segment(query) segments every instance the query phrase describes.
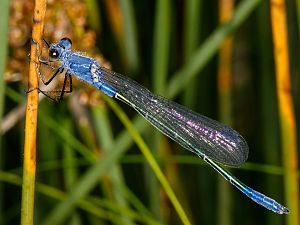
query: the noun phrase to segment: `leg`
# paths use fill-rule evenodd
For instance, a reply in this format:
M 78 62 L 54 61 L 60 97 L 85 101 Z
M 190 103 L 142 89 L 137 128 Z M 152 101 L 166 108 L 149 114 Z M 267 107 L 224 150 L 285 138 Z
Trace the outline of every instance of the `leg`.
M 38 67 L 37 62 L 34 62 L 36 66 L 36 70 L 40 79 L 43 83 L 43 84 L 47 86 L 56 76 L 64 71 L 64 68 L 60 67 L 56 70 L 50 78 L 49 80 L 45 81 L 44 77 Z M 36 89 L 32 89 L 25 92 L 28 93 L 34 90 L 38 89 L 38 91 L 42 93 L 46 96 L 53 100 L 55 100 L 47 94 L 45 93 L 54 92 L 61 92 L 59 91 L 44 91 L 39 88 L 34 88 Z
M 72 91 L 72 78 L 70 73 L 68 72 L 66 72 L 64 81 L 60 96 L 59 96 L 58 100 L 59 102 L 63 99 L 64 93 L 71 93 Z M 65 90 L 66 88 L 67 79 L 69 79 L 69 90 Z
M 64 69 L 62 67 L 56 68 L 50 65 L 49 64 L 49 60 L 42 60 L 41 57 L 39 46 L 36 41 L 32 39 L 32 43 L 36 45 L 37 50 L 37 54 L 39 63 L 41 63 L 49 67 L 53 70 L 56 70 L 53 75 L 52 75 L 48 81 L 45 81 L 44 77 L 41 73 L 38 67 L 38 62 L 32 61 L 35 63 L 37 72 L 41 81 L 47 86 L 56 76 L 57 74 L 62 73 Z M 45 41 L 47 40 L 43 39 L 47 46 L 49 47 L 49 44 Z
M 56 102 L 60 102 L 63 99 L 64 93 L 71 93 L 73 88 L 72 87 L 72 78 L 70 73 L 67 73 L 65 77 L 63 85 L 62 90 L 49 91 L 44 91 L 38 88 L 38 91 L 47 97 Z M 53 97 L 48 93 L 60 93 L 59 97 Z M 66 89 L 67 79 L 69 79 L 69 90 L 64 90 Z M 27 91 L 27 93 L 28 93 L 34 90 L 29 90 L 31 91 Z
M 46 44 L 48 48 L 50 47 L 49 43 L 43 38 L 43 40 Z
M 36 47 L 38 59 L 40 59 L 41 54 L 40 53 L 40 49 L 38 44 L 36 40 L 32 39 L 31 38 L 31 43 L 35 45 L 36 45 Z
M 60 91 L 44 91 L 39 88 L 35 88 L 27 91 L 26 90 L 26 94 L 27 94 L 33 91 L 34 90 L 38 90 L 39 93 L 41 93 L 50 99 L 57 102 L 57 98 L 54 98 L 47 93 L 54 92 L 62 92 Z
M 38 75 L 40 79 L 43 83 L 43 84 L 47 86 L 56 76 L 64 71 L 64 68 L 63 67 L 59 67 L 51 76 L 46 82 L 44 79 L 44 77 L 38 67 L 36 63 L 36 67 Z

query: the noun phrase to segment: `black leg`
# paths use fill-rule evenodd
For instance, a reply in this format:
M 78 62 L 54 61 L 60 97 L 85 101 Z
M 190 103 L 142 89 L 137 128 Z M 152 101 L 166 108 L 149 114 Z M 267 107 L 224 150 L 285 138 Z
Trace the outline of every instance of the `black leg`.
M 64 93 L 71 93 L 72 91 L 72 78 L 70 73 L 68 72 L 66 72 L 64 81 L 60 96 L 58 99 L 59 102 L 63 99 Z M 66 88 L 67 79 L 69 79 L 69 90 L 67 91 L 65 90 Z
M 58 102 L 57 98 L 54 98 L 47 93 L 54 92 L 62 92 L 60 91 L 44 91 L 39 88 L 36 88 L 26 91 L 26 95 L 27 94 L 35 90 L 38 90 L 38 92 L 43 94 L 44 95 L 48 98 L 56 102 Z
M 49 64 L 49 60 L 42 60 L 41 57 L 39 46 L 37 43 L 38 42 L 33 39 L 32 38 L 31 42 L 36 45 L 37 50 L 37 54 L 39 63 L 41 63 L 49 67 L 53 70 L 56 70 L 53 74 L 48 81 L 45 81 L 44 77 L 40 71 L 38 66 L 38 62 L 34 61 L 33 62 L 35 63 L 37 72 L 41 81 L 47 86 L 56 76 L 57 74 L 62 73 L 64 69 L 61 67 L 57 68 L 50 65 Z M 43 39 L 45 43 L 46 43 L 49 48 L 51 46 L 45 41 L 47 40 Z
M 50 99 L 56 102 L 60 102 L 63 98 L 64 97 L 64 93 L 71 93 L 73 88 L 72 87 L 72 77 L 70 73 L 66 73 L 62 89 L 60 90 L 48 91 L 44 91 L 38 88 L 37 89 L 38 91 Z M 59 97 L 57 98 L 56 96 L 55 98 L 48 94 L 50 93 L 60 93 Z M 69 90 L 66 90 L 67 84 L 67 79 L 69 79 Z M 32 91 L 36 89 L 31 90 L 27 91 L 27 93 L 28 93 Z
M 46 44 L 48 48 L 50 47 L 49 43 L 43 38 L 43 40 Z
M 44 77 L 37 66 L 35 67 L 37 67 L 37 71 L 40 79 L 43 83 L 43 84 L 47 86 L 58 74 L 63 73 L 64 69 L 63 67 L 59 67 L 51 76 L 46 82 L 44 79 Z
M 36 45 L 38 59 L 40 59 L 40 54 L 41 56 L 40 52 L 40 49 L 37 41 L 33 39 L 31 39 L 31 43 Z
M 68 73 L 69 79 L 69 90 L 65 92 L 67 93 L 71 93 L 73 91 L 72 82 L 72 78 L 71 74 Z

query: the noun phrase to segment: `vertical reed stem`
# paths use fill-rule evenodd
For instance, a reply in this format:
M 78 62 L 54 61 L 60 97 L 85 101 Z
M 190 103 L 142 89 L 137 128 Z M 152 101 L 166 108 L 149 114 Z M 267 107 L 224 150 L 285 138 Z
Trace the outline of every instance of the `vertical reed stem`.
M 273 35 L 274 52 L 276 72 L 277 92 L 278 101 L 281 138 L 281 145 L 283 157 L 285 193 L 287 204 L 291 212 L 287 219 L 288 225 L 295 225 L 299 224 L 299 196 L 297 171 L 298 167 L 297 154 L 296 127 L 295 122 L 294 107 L 291 92 L 290 76 L 289 59 L 287 27 L 285 9 L 285 0 L 271 0 L 271 19 Z
M 36 66 L 33 61 L 38 62 L 37 49 L 37 45 L 32 43 L 30 57 L 31 55 L 30 66 L 30 70 L 28 82 L 28 90 L 30 90 L 27 96 L 25 131 L 24 158 L 23 171 L 22 197 L 21 214 L 21 224 L 26 225 L 33 224 L 34 214 L 34 199 L 35 185 L 36 163 L 36 133 L 37 121 L 38 99 L 38 78 L 36 70 Z M 40 47 L 43 28 L 43 21 L 45 16 L 46 6 L 46 0 L 36 0 L 33 18 L 33 25 L 32 36 L 33 40 L 37 41 Z

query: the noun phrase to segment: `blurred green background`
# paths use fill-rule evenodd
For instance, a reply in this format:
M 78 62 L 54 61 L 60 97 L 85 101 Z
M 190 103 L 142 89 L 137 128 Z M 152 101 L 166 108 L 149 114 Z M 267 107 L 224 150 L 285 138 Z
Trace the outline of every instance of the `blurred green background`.
M 248 161 L 240 168 L 229 169 L 232 173 L 248 185 L 285 205 L 281 148 L 276 93 L 272 36 L 270 18 L 269 1 L 252 0 L 234 1 L 233 17 L 226 25 L 220 25 L 219 10 L 223 1 L 171 0 L 148 1 L 144 0 L 68 0 L 64 1 L 48 0 L 43 38 L 51 43 L 65 37 L 72 39 L 74 49 L 96 58 L 106 67 L 132 78 L 155 93 L 165 96 L 200 113 L 230 125 L 245 137 L 250 149 Z M 67 224 L 182 224 L 173 206 L 142 153 L 117 114 L 124 112 L 142 136 L 158 162 L 192 224 L 286 224 L 286 216 L 276 215 L 253 202 L 227 183 L 198 157 L 180 147 L 152 127 L 132 109 L 123 103 L 116 102 L 121 108 L 115 109 L 99 91 L 75 81 L 73 93 L 67 95 L 59 104 L 40 96 L 37 142 L 37 183 L 35 205 L 35 224 L 56 224 L 56 219 Z M 23 0 L 1 0 L 0 45 L 0 115 L 1 126 L 0 150 L 0 224 L 19 224 L 20 218 L 22 169 L 24 137 L 24 125 L 30 42 L 34 2 Z M 299 22 L 299 1 L 286 1 L 287 22 L 289 34 L 290 66 L 292 89 L 296 119 L 299 125 Z M 228 95 L 223 93 L 219 83 L 220 63 L 220 46 L 232 34 L 232 47 L 229 62 L 231 84 Z M 58 209 L 65 200 L 65 210 Z M 293 200 L 298 201 L 299 196 Z

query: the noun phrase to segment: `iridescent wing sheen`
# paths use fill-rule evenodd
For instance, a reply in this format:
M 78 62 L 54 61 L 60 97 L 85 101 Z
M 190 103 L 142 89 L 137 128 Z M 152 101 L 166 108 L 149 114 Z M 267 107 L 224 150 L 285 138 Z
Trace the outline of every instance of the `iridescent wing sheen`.
M 115 97 L 127 103 L 131 106 L 145 118 L 155 127 L 185 148 L 198 155 L 205 155 L 224 164 L 232 166 L 239 166 L 247 159 L 248 153 L 248 147 L 246 142 L 241 135 L 231 128 L 205 116 L 199 114 L 161 96 L 156 95 L 152 93 L 147 89 L 136 82 L 122 75 L 102 67 L 97 71 L 101 83 L 112 87 L 118 93 Z

